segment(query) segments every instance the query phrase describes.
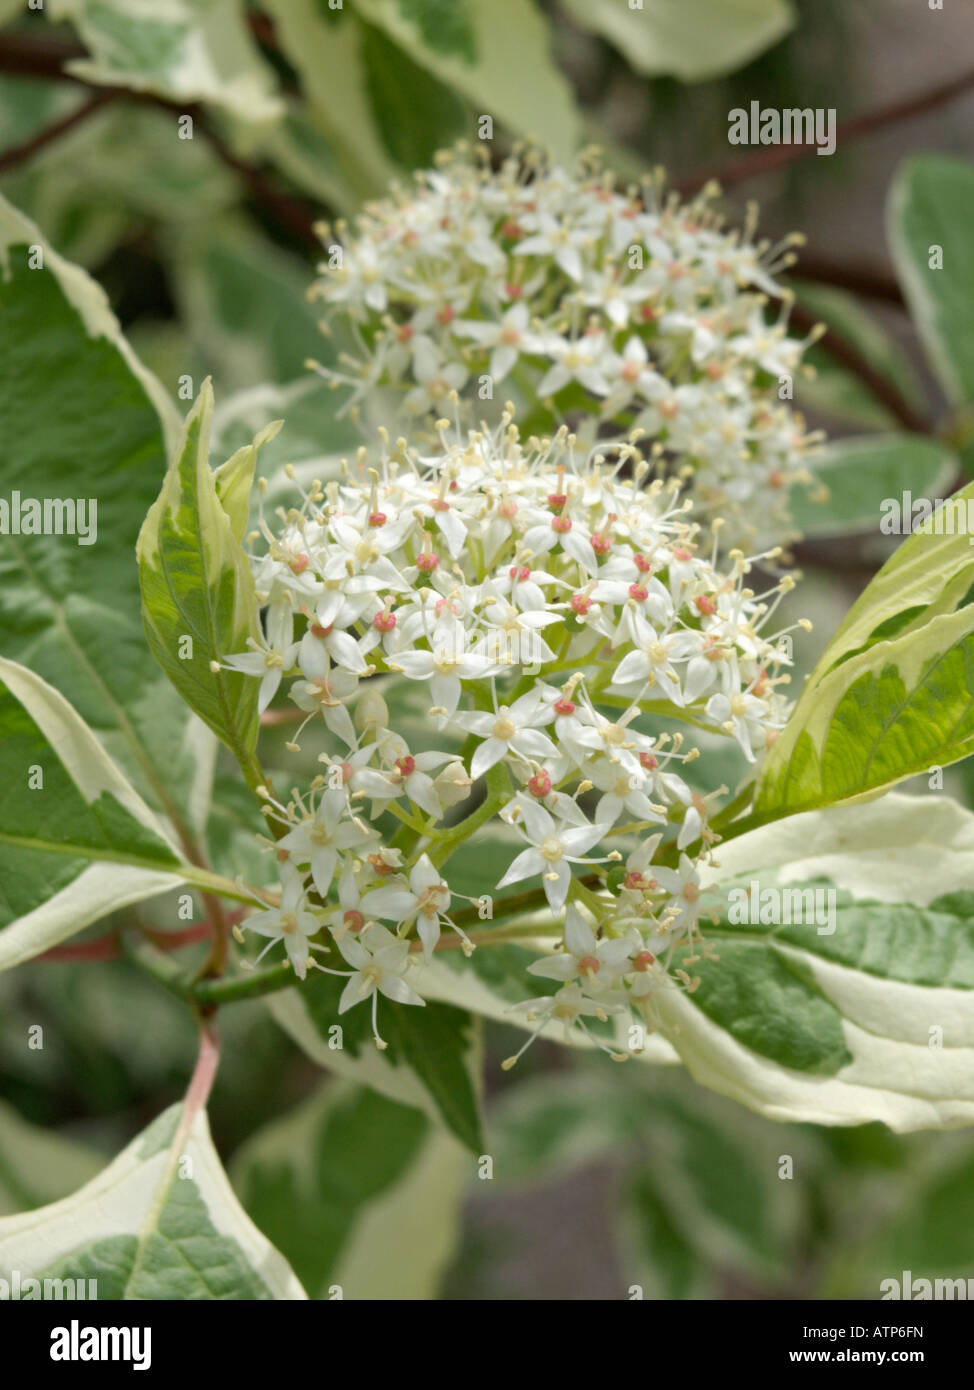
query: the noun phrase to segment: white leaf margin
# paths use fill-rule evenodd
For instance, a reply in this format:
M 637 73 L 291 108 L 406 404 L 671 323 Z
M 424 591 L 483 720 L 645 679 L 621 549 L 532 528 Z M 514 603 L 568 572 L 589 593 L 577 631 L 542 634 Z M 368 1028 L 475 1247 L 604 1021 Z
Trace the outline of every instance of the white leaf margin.
M 12 922 L 0 931 L 0 970 L 10 968 L 41 953 L 115 910 L 169 891 L 185 881 L 180 872 L 100 861 L 87 866 L 74 880 L 29 913 Z M 163 826 L 107 754 L 90 729 L 60 692 L 29 669 L 6 658 L 0 658 L 0 680 L 34 720 L 84 799 L 89 803 L 108 792 L 138 821 L 167 844 L 178 859 L 179 850 Z
M 20 244 L 41 248 L 44 268 L 54 274 L 71 306 L 77 313 L 89 337 L 106 339 L 116 348 L 131 373 L 139 382 L 159 416 L 168 453 L 176 449 L 182 429 L 180 413 L 158 378 L 141 363 L 129 344 L 103 290 L 84 269 L 64 259 L 53 249 L 37 225 L 0 195 L 0 271 L 5 279 L 8 273 L 10 247 Z
M 71 1196 L 36 1210 L 0 1220 L 0 1273 L 5 1277 L 16 1268 L 22 1279 L 39 1277 L 78 1248 L 97 1240 L 139 1235 L 141 1229 L 158 1216 L 165 1202 L 164 1192 L 169 1182 L 181 1180 L 173 1172 L 175 1160 L 191 1160 L 191 1174 L 217 1233 L 236 1242 L 247 1261 L 275 1297 L 281 1300 L 305 1300 L 306 1294 L 287 1262 L 259 1231 L 241 1207 L 213 1145 L 205 1110 L 198 1110 L 187 1133 L 179 1124 L 173 1142 L 143 1158 L 146 1130 L 139 1134 L 105 1170 Z M 165 1115 L 184 1111 L 181 1103 L 169 1108 Z M 153 1128 L 165 1119 L 160 1116 Z
M 67 72 L 92 83 L 128 87 L 134 91 L 154 93 L 168 100 L 212 103 L 246 126 L 270 124 L 282 118 L 285 108 L 271 67 L 264 60 L 249 31 L 242 0 L 101 0 L 97 7 L 88 0 L 49 0 L 52 21 L 72 20 L 94 56 L 66 63 Z M 186 24 L 188 37 L 164 77 L 125 70 L 124 62 L 114 66 L 104 50 L 111 50 L 111 36 L 106 37 L 93 10 L 111 13 L 133 22 Z
M 443 1275 L 460 1241 L 460 1206 L 465 1186 L 473 1171 L 470 1153 L 440 1124 L 430 1124 L 413 1160 L 379 1196 L 359 1205 L 353 1227 L 324 1288 L 310 1288 L 310 1297 L 326 1298 L 331 1287 L 340 1286 L 343 1300 L 427 1300 L 435 1298 Z M 303 1105 L 267 1126 L 238 1149 L 230 1164 L 230 1180 L 241 1191 L 251 1167 L 285 1164 L 292 1168 L 296 1183 L 304 1189 L 309 1204 L 314 1203 L 313 1147 L 321 1125 L 358 1088 L 339 1078 L 325 1082 Z
M 879 979 L 779 943 L 780 948 L 801 959 L 822 991 L 844 1015 L 842 1026 L 853 1061 L 831 1077 L 813 1076 L 781 1066 L 741 1045 L 697 1008 L 690 997 L 676 991 L 660 991 L 659 1008 L 680 1057 L 695 1080 L 773 1119 L 848 1126 L 879 1120 L 900 1133 L 925 1128 L 955 1128 L 974 1123 L 974 990 L 938 989 Z M 802 813 L 748 833 L 716 850 L 716 862 L 702 879 L 704 885 L 762 870 L 775 870 L 783 884 L 820 877 L 864 900 L 925 906 L 943 894 L 970 888 L 974 880 L 974 814 L 947 798 L 892 793 L 870 803 L 868 813 L 856 806 Z M 933 1023 L 944 1028 L 944 1047 L 930 1047 L 928 1029 Z
M 444 1120 L 434 1096 L 408 1062 L 394 1062 L 370 1040 L 364 1040 L 357 1056 L 343 1047 L 330 1048 L 328 1038 L 320 1032 L 305 1003 L 300 988 L 293 988 L 268 996 L 267 1003 L 272 1017 L 311 1060 L 338 1077 L 355 1084 L 369 1086 L 388 1098 L 417 1108 L 437 1125 L 444 1126 Z M 484 1058 L 483 1031 L 475 1014 L 472 1022 L 469 1045 L 464 1058 L 466 1070 L 475 1095 L 481 1096 Z M 466 1007 L 454 998 L 445 998 L 440 1002 Z M 342 1018 L 336 1014 L 333 1023 L 342 1027 Z M 422 981 L 420 977 L 413 977 L 412 984 L 417 987 Z M 380 1003 L 379 1016 L 380 1034 L 382 1015 Z

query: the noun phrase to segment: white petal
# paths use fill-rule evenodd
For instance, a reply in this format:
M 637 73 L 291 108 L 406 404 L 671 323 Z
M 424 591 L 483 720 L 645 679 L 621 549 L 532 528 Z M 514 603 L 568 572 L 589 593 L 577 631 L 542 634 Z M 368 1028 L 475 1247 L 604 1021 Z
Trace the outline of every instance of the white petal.
M 594 933 L 577 908 L 572 905 L 567 909 L 566 916 L 564 938 L 569 951 L 575 956 L 591 955 L 595 953 L 597 943 Z
M 544 871 L 546 862 L 538 851 L 532 847 L 518 854 L 496 887 L 500 888 L 536 875 Z
M 545 978 L 564 981 L 574 978 L 578 972 L 573 956 L 565 953 L 560 953 L 548 958 L 536 961 L 527 967 L 527 973 Z
M 504 757 L 508 750 L 508 745 L 503 739 L 489 738 L 477 747 L 473 755 L 470 766 L 471 776 L 475 779 L 495 765 Z
M 417 920 L 417 929 L 419 937 L 423 945 L 425 958 L 427 962 L 431 961 L 433 952 L 441 934 L 439 922 L 437 917 L 421 913 Z
M 339 1015 L 345 1012 L 370 994 L 374 986 L 366 987 L 360 974 L 352 975 L 341 993 L 338 1010 Z
M 415 894 L 403 889 L 390 886 L 373 890 L 362 897 L 361 909 L 366 915 L 375 916 L 400 923 L 416 908 L 417 898 Z
M 566 900 L 571 879 L 571 872 L 567 863 L 561 860 L 558 864 L 549 866 L 548 871 L 557 874 L 557 881 L 550 881 L 545 877 L 543 885 L 550 906 L 556 910 L 560 910 Z
M 401 977 L 392 975 L 384 975 L 378 984 L 379 992 L 397 1003 L 424 1006 L 425 1002 Z
M 321 846 L 314 849 L 311 856 L 311 871 L 315 887 L 322 898 L 327 896 L 337 863 L 338 857 L 337 851 L 333 847 L 327 846 Z

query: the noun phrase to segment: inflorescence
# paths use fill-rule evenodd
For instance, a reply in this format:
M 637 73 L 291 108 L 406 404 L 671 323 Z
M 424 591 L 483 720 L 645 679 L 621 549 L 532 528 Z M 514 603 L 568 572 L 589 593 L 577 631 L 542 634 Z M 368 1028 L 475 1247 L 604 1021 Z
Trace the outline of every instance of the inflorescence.
M 311 785 L 285 803 L 264 792 L 280 872 L 281 900 L 248 917 L 244 928 L 283 945 L 298 977 L 314 967 L 347 977 L 339 1009 L 370 999 L 377 1043 L 377 995 L 419 1006 L 422 971 L 447 944 L 474 951 L 463 923 L 485 919 L 481 943 L 504 929 L 490 922 L 491 894 L 516 883 L 533 890 L 536 937 L 558 941 L 528 971 L 558 983 L 558 991 L 517 1006 L 541 1027 L 552 1018 L 587 1031 L 586 1018 L 632 1013 L 653 1028 L 658 989 L 695 987 L 691 966 L 702 950 L 700 871 L 718 837 L 710 825 L 716 795 L 693 792 L 685 771 L 698 753 L 682 732 L 659 732 L 660 718 L 727 736 L 753 763 L 785 721 L 790 637 L 774 628 L 775 608 L 794 582 L 785 574 L 758 595 L 745 582 L 757 561 L 772 567 L 778 551 L 720 556 L 712 537 L 719 518 L 703 533 L 677 479 L 657 476 L 632 440 L 584 446 L 563 426 L 551 438 L 521 438 L 508 405 L 498 425 L 472 430 L 440 418 L 428 451 L 381 433 L 379 450 L 343 464 L 342 478 L 312 485 L 294 509 L 260 521 L 263 546 L 252 562 L 265 628 L 246 652 L 226 654 L 224 665 L 257 678 L 262 712 L 283 685 L 307 722 L 322 721 L 329 748 Z M 499 822 L 512 842 L 510 866 L 477 897 L 451 886 L 450 858 Z M 422 703 L 430 747 L 415 748 L 397 725 L 404 696 Z
M 324 327 L 346 346 L 334 368 L 310 364 L 348 393 L 347 407 L 390 425 L 394 408 L 411 438 L 429 418 L 444 414 L 451 391 L 459 392 L 470 423 L 498 417 L 488 402 L 512 397 L 532 430 L 551 432 L 563 421 L 590 445 L 607 428 L 617 435 L 636 425 L 671 474 L 690 478 L 699 522 L 723 517 L 722 545 L 760 547 L 791 540 L 788 504 L 791 485 L 806 482 L 805 455 L 816 441 L 790 404 L 804 349 L 820 330 L 799 341 L 786 331 L 792 297 L 774 279 L 792 260 L 797 237 L 755 243 L 753 207 L 742 230 L 727 229 L 713 204 L 718 190 L 710 185 L 688 203 L 665 193 L 661 176 L 624 189 L 590 156 L 571 174 L 530 148 L 513 154 L 496 172 L 461 146 L 360 214 L 355 226 L 319 227 L 328 255 L 313 293 L 325 306 Z

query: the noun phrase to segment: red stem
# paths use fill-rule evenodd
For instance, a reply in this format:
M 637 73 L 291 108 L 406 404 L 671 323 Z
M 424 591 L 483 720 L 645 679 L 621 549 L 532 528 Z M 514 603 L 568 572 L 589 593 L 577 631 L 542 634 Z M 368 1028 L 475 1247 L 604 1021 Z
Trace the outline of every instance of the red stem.
M 183 1113 L 173 1147 L 177 1152 L 181 1149 L 198 1113 L 206 1106 L 218 1068 L 220 1057 L 220 1043 L 213 1024 L 205 1019 L 200 1022 L 200 1035 L 198 1057 L 185 1097 Z
M 100 962 L 118 958 L 122 955 L 117 933 L 111 932 L 89 941 L 56 946 L 37 956 L 35 960 L 51 963 L 80 962 Z M 161 951 L 177 950 L 203 941 L 212 935 L 212 924 L 208 920 L 174 932 L 162 931 L 143 926 L 139 929 Z M 248 909 L 243 908 L 224 915 L 228 926 L 242 919 Z
M 974 69 L 969 69 L 960 76 L 910 98 L 890 104 L 852 118 L 837 125 L 835 135 L 837 148 L 845 143 L 861 138 L 890 125 L 922 115 L 962 95 L 974 86 Z M 714 177 L 725 188 L 789 165 L 805 157 L 818 147 L 813 144 L 792 144 L 762 148 L 747 156 L 733 161 L 720 170 L 703 171 L 674 182 L 674 186 L 682 193 L 696 192 Z
M 65 116 L 54 122 L 27 140 L 0 153 L 0 174 L 28 159 L 74 127 L 85 120 L 108 103 L 110 98 L 103 93 L 97 91 L 88 101 L 83 103 Z

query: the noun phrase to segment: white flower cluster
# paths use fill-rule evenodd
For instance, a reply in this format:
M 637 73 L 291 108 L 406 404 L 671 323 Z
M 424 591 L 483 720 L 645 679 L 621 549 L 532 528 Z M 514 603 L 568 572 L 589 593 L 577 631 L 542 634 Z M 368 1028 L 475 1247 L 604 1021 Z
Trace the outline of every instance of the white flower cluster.
M 463 927 L 483 919 L 492 893 L 511 884 L 534 882 L 533 910 L 548 914 L 542 936 L 564 931 L 566 949 L 533 969 L 563 982 L 556 996 L 524 1007 L 574 1024 L 630 1006 L 649 1016 L 652 989 L 684 976 L 666 969 L 674 951 L 693 938 L 701 906 L 698 869 L 712 842 L 710 799 L 691 792 L 681 768 L 698 753 L 677 734 L 644 731 L 645 720 L 663 715 L 728 736 L 752 762 L 784 723 L 789 639 L 762 632 L 791 580 L 787 575 L 760 597 L 744 585 L 753 558 L 734 551 L 725 570 L 701 548 L 677 482 L 658 479 L 630 443 L 596 447 L 581 456 L 565 428 L 552 439 L 523 441 L 507 412 L 496 429 L 454 434 L 441 419 L 439 448 L 426 456 L 381 432 L 381 454 L 371 463 L 364 449 L 338 480 L 312 488 L 274 531 L 261 519 L 267 549 L 252 562 L 266 630 L 248 652 L 226 655 L 225 666 L 258 677 L 263 712 L 286 677 L 291 701 L 327 728 L 330 748 L 310 789 L 285 803 L 266 796 L 281 875 L 281 901 L 250 917 L 245 926 L 283 945 L 299 977 L 331 943 L 347 963 L 342 1011 L 361 1000 L 385 995 L 402 1003 L 423 1003 L 406 977 L 439 948 L 476 945 Z M 476 851 L 476 836 L 496 816 L 524 843 L 501 878 L 473 898 L 450 886 L 448 861 L 457 850 Z M 395 727 L 396 696 L 426 692 L 431 750 L 414 751 Z M 506 939 L 497 923 L 474 935 Z
M 639 426 L 673 474 L 691 473 L 698 518 L 724 517 L 726 544 L 760 545 L 789 540 L 789 485 L 807 479 L 803 457 L 814 440 L 788 404 L 806 342 L 788 336 L 786 322 L 791 300 L 772 276 L 794 258 L 787 245 L 753 244 L 753 215 L 742 233 L 724 228 L 709 188 L 687 204 L 662 193 L 659 179 L 624 191 L 590 159 L 576 175 L 549 165 L 533 150 L 510 157 L 496 173 L 461 150 L 442 154 L 438 169 L 417 174 L 414 188 L 396 188 L 387 200 L 368 206 L 354 227 L 318 228 L 330 255 L 312 292 L 327 306 L 324 327 L 356 345 L 333 371 L 311 363 L 336 385 L 350 387 L 352 403 L 380 399 L 384 387 L 399 390 L 407 419 L 443 413 L 450 390 L 461 391 L 478 421 L 500 383 L 523 412 L 545 402 L 544 419 L 529 417 L 531 428 L 548 430 L 565 420 L 589 443 L 606 421 L 617 431 Z M 767 305 L 774 298 L 781 306 L 775 322 L 768 322 Z

